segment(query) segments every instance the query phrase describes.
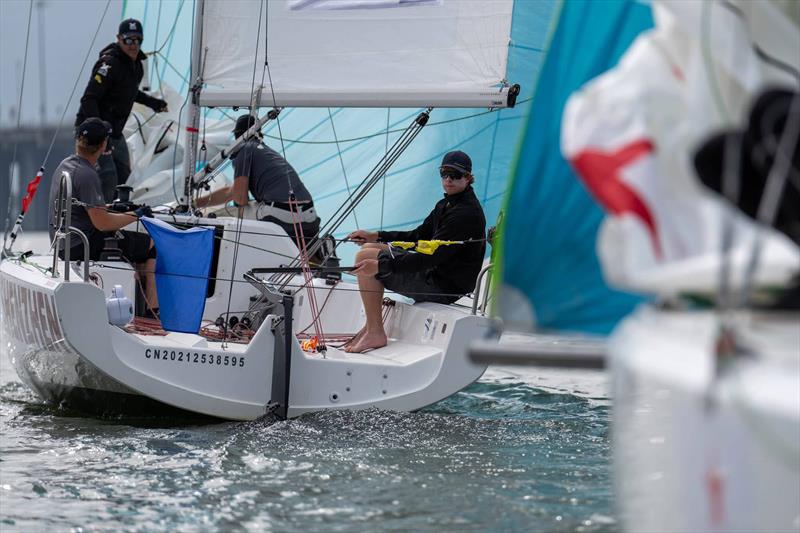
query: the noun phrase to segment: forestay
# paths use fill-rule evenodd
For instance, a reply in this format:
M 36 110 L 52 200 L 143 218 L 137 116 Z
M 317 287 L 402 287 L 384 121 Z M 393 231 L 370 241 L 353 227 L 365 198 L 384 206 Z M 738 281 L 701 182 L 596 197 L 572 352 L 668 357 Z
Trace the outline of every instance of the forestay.
M 202 16 L 201 58 L 202 76 L 205 86 L 199 103 L 208 106 L 249 105 L 253 93 L 261 87 L 261 105 L 312 107 L 324 106 L 361 107 L 502 107 L 506 106 L 505 83 L 513 6 L 513 0 L 358 0 L 324 1 L 302 0 L 205 0 L 199 4 Z M 269 67 L 265 73 L 265 56 Z

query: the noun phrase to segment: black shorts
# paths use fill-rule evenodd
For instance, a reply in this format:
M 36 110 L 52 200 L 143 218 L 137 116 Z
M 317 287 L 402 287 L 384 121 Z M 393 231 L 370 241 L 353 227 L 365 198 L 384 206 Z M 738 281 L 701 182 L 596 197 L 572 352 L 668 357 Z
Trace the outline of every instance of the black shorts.
M 116 233 L 124 235 L 122 239 L 117 238 L 117 246 L 125 259 L 134 264 L 143 263 L 149 259 L 156 257 L 155 248 L 151 248 L 151 240 L 148 234 L 138 232 L 126 231 L 120 231 Z
M 90 247 L 90 259 L 96 261 L 100 259 L 101 253 L 105 248 L 105 236 L 107 235 L 112 237 L 121 234 L 123 238 L 117 238 L 116 246 L 120 251 L 121 255 L 129 262 L 134 264 L 143 263 L 148 259 L 156 257 L 155 248 L 150 249 L 150 238 L 147 234 L 129 231 L 121 231 L 110 233 L 96 233 L 89 239 Z M 78 241 L 77 245 L 72 246 L 70 253 L 70 260 L 75 261 L 84 259 L 83 250 L 83 245 L 78 237 L 72 236 L 72 242 Z M 59 255 L 63 260 L 64 254 L 62 249 Z
M 452 304 L 464 295 L 450 293 L 437 284 L 430 271 L 425 272 L 406 272 L 400 273 L 394 272 L 385 276 L 377 275 L 376 278 L 383 284 L 385 288 L 413 299 L 418 303 L 425 302 L 430 302 L 446 304 Z M 377 257 L 386 256 L 391 257 L 389 250 L 382 250 Z M 393 251 L 394 255 L 398 255 L 398 251 Z M 400 255 L 406 252 L 400 251 Z

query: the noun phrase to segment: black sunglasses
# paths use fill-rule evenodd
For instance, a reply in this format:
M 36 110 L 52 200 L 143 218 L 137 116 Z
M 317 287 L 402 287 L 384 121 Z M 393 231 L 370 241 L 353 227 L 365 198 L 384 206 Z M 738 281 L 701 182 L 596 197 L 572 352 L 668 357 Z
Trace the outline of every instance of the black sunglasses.
M 131 45 L 135 44 L 139 45 L 143 42 L 141 38 L 137 38 L 133 37 L 135 38 L 124 38 L 123 37 L 122 42 L 127 45 Z
M 454 181 L 462 180 L 465 176 L 465 174 L 461 173 L 456 170 L 448 168 L 440 168 L 440 175 L 443 180 L 448 178 Z

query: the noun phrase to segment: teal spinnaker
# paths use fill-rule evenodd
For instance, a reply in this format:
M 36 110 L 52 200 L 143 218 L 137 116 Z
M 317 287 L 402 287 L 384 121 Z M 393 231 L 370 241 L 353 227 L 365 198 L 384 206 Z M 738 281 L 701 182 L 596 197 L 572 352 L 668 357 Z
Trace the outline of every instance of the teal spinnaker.
M 505 216 L 498 259 L 500 268 L 495 268 L 497 303 L 495 309 L 508 328 L 524 330 L 554 330 L 606 334 L 641 301 L 641 297 L 612 290 L 605 283 L 596 253 L 597 231 L 604 215 L 562 156 L 560 148 L 561 119 L 565 104 L 571 93 L 588 81 L 614 66 L 628 47 L 641 32 L 653 27 L 651 7 L 645 3 L 628 0 L 608 0 L 596 2 L 575 0 L 563 2 L 538 81 L 506 200 Z

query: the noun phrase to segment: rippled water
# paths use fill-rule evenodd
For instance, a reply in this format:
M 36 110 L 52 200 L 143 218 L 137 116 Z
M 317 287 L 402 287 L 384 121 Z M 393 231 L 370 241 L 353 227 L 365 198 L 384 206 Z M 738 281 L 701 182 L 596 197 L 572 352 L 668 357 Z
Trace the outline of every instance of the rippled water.
M 490 370 L 484 378 L 459 394 L 415 414 L 377 411 L 314 413 L 289 422 L 270 419 L 202 425 L 151 419 L 97 420 L 45 406 L 17 379 L 2 353 L 0 368 L 0 527 L 1 531 L 56 530 L 222 530 L 331 531 L 420 530 L 615 531 L 609 465 L 609 408 L 606 400 L 561 392 L 553 387 L 562 377 L 544 378 L 541 373 Z

